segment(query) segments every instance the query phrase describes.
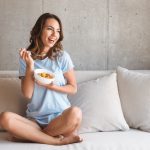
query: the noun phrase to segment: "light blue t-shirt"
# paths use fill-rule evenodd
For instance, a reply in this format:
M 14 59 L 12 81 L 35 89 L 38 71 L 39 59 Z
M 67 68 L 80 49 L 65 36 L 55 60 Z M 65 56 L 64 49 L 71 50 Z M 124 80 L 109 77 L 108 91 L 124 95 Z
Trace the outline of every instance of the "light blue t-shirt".
M 67 97 L 67 94 L 54 91 L 50 90 L 38 85 L 35 82 L 33 95 L 31 101 L 28 103 L 26 113 L 27 117 L 32 118 L 34 118 L 38 123 L 42 125 L 46 125 L 53 119 L 57 116 L 60 115 L 63 111 L 69 107 L 70 107 L 70 103 Z M 69 55 L 66 51 L 63 51 L 62 55 L 57 58 L 56 60 L 52 60 L 47 57 L 45 59 L 41 60 L 34 60 L 34 69 L 39 69 L 37 68 L 45 69 L 49 70 L 55 74 L 55 79 L 54 84 L 55 84 L 59 86 L 64 86 L 66 83 L 66 81 L 63 75 L 63 74 L 73 68 L 74 66 L 71 59 Z M 25 76 L 26 68 L 26 64 L 24 60 L 20 58 L 19 60 L 20 64 L 19 72 L 19 76 Z

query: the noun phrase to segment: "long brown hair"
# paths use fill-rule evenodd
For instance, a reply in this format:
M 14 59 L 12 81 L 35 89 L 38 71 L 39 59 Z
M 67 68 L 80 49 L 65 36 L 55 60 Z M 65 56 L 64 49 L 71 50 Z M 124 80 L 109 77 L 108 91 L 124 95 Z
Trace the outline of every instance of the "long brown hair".
M 61 42 L 63 40 L 63 36 L 62 25 L 61 21 L 56 15 L 48 13 L 45 13 L 41 15 L 36 22 L 30 33 L 31 34 L 30 41 L 29 39 L 30 44 L 27 49 L 28 51 L 32 51 L 31 52 L 33 59 L 37 59 L 41 49 L 44 47 L 43 43 L 41 39 L 41 35 L 45 24 L 47 19 L 54 19 L 58 21 L 60 28 L 60 36 L 58 40 L 48 53 L 48 57 L 52 59 L 55 59 L 63 50 L 63 48 Z

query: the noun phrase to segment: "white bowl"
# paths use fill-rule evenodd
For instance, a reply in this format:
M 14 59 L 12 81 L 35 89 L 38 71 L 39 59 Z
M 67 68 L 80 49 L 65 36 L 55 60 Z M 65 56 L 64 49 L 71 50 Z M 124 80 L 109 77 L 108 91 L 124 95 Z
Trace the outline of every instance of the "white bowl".
M 44 84 L 48 84 L 52 83 L 55 79 L 55 75 L 50 71 L 45 69 L 35 69 L 34 72 L 34 76 L 35 80 L 36 80 Z M 45 73 L 50 75 L 54 78 L 49 78 L 43 77 L 39 74 L 41 73 Z

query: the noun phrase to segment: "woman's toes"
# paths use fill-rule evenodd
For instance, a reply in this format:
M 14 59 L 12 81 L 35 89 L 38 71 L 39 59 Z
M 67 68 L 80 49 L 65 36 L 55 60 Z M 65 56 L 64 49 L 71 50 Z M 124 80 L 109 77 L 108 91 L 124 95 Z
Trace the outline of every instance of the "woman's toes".
M 83 140 L 83 138 L 79 137 L 79 141 L 82 142 Z
M 68 144 L 81 142 L 84 140 L 79 136 L 77 135 L 69 135 L 71 136 L 65 137 L 62 139 L 61 140 L 61 144 Z
M 82 142 L 83 140 L 80 136 L 76 135 L 74 137 L 74 141 L 78 142 Z

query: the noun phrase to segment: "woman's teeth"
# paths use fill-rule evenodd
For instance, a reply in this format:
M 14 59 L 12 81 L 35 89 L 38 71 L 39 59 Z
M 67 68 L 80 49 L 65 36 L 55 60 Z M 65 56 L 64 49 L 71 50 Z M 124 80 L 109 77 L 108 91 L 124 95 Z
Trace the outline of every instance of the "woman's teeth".
M 54 42 L 54 40 L 50 39 L 49 40 L 50 42 Z

